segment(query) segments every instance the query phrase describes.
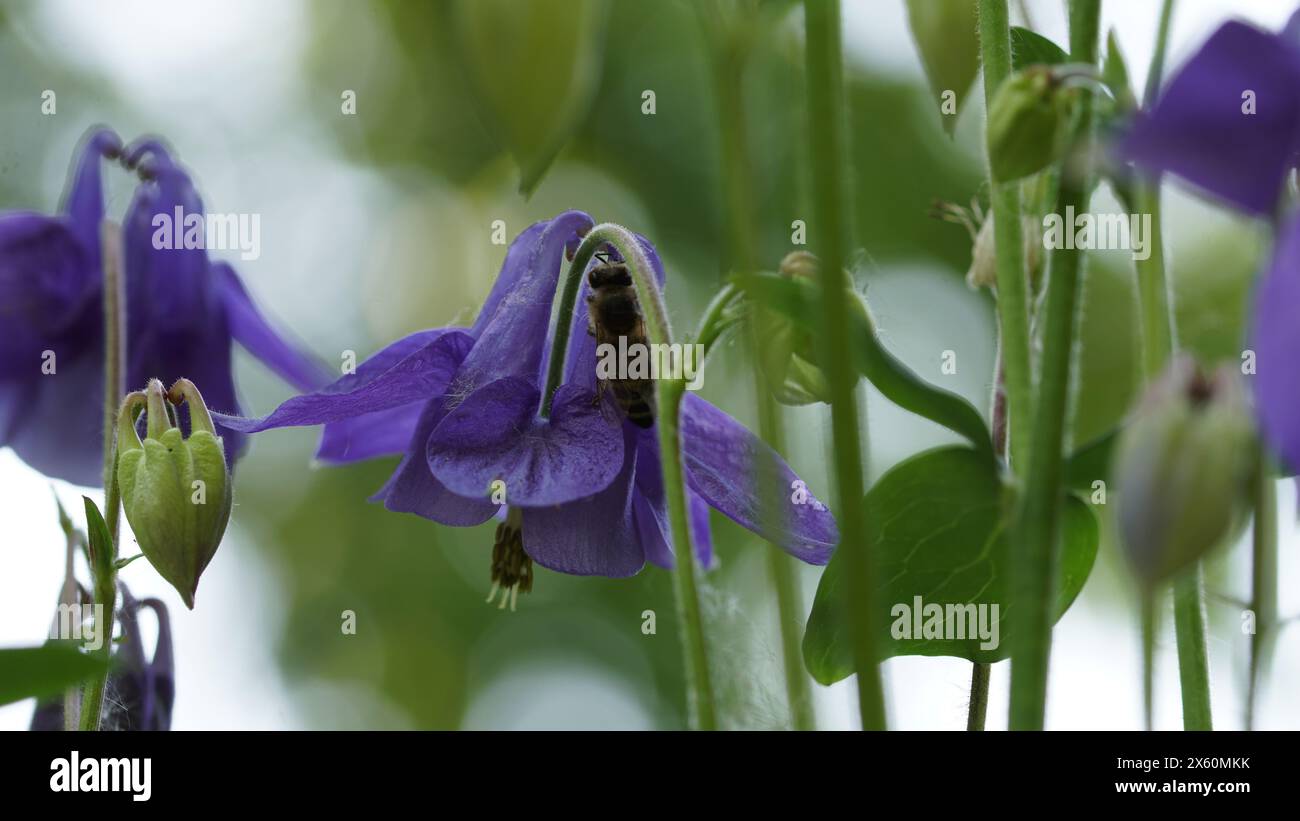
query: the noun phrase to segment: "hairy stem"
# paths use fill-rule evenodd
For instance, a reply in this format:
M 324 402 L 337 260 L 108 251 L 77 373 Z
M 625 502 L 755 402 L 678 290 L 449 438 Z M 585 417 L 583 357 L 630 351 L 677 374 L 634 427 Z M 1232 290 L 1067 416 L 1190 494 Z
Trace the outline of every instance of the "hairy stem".
M 1255 629 L 1251 639 L 1245 725 L 1247 730 L 1254 729 L 1261 679 L 1266 671 L 1277 624 L 1277 578 L 1278 556 L 1277 521 L 1277 490 L 1274 465 L 1271 459 L 1261 457 L 1255 488 L 1255 515 L 1252 539 L 1252 584 L 1251 605 L 1255 618 Z
M 967 731 L 981 731 L 985 729 L 989 692 L 989 686 L 991 669 L 989 664 L 974 662 L 972 668 Z
M 1053 593 L 1063 500 L 1064 458 L 1068 421 L 1070 417 L 1073 357 L 1083 274 L 1083 254 L 1077 249 L 1054 249 L 1049 266 L 1043 352 L 1024 492 L 1020 502 L 1013 546 L 1018 559 L 1013 582 L 1017 601 L 1023 608 L 1013 651 L 1010 714 L 1010 729 L 1043 729 L 1052 634 Z M 1097 62 L 1100 0 L 1072 0 L 1070 7 L 1071 62 L 1095 66 Z M 1067 157 L 1061 176 L 1057 207 L 1062 214 L 1072 205 L 1074 213 L 1087 213 L 1092 169 L 1075 167 Z M 1092 99 L 1087 93 L 1081 99 L 1072 124 L 1072 146 L 1087 146 L 1093 130 Z
M 699 5 L 701 28 L 709 45 L 722 161 L 729 254 L 733 273 L 744 276 L 756 270 L 753 224 L 750 150 L 746 136 L 743 77 L 748 51 L 748 40 L 734 32 L 725 19 L 709 13 Z M 774 545 L 767 545 L 768 567 L 777 603 L 778 624 L 791 726 L 798 731 L 815 729 L 810 688 L 804 668 L 801 646 L 803 605 L 800 600 L 793 561 Z M 754 318 L 756 309 L 750 309 L 747 322 L 759 436 L 778 453 L 784 450 L 782 412 L 773 397 L 763 369 L 758 366 L 759 336 Z M 774 461 L 769 459 L 755 466 L 756 480 L 762 502 L 760 513 L 765 531 L 780 535 L 786 526 L 782 502 L 784 495 Z M 706 311 L 705 328 L 709 327 L 707 319 L 721 302 L 718 314 L 727 307 L 722 296 L 737 289 L 728 283 Z
M 1174 613 L 1178 648 L 1180 683 L 1182 691 L 1184 730 L 1212 730 L 1212 722 L 1208 668 L 1208 655 L 1203 570 L 1198 562 L 1174 582 Z
M 685 385 L 681 379 L 656 380 L 656 422 L 667 508 L 675 556 L 674 587 L 685 655 L 687 698 L 692 727 L 699 729 L 717 729 L 717 718 L 708 660 L 685 491 L 680 429 L 680 408 Z M 552 398 L 562 376 L 575 305 L 583 274 L 595 253 L 606 245 L 616 249 L 627 266 L 641 306 L 649 343 L 667 346 L 673 341 L 667 313 L 652 264 L 634 233 L 623 227 L 609 222 L 595 226 L 580 243 L 562 287 L 561 303 L 550 357 L 542 413 L 544 417 L 550 414 Z
M 741 295 L 741 290 L 729 282 L 711 300 L 698 326 L 694 341 L 703 348 L 700 366 L 706 360 L 715 345 L 727 331 L 739 323 L 741 318 L 734 309 Z
M 1165 367 L 1172 352 L 1177 349 L 1176 325 L 1173 314 L 1163 252 L 1160 179 L 1156 177 L 1139 177 L 1134 188 L 1138 212 L 1151 215 L 1151 228 L 1148 239 L 1150 253 L 1147 259 L 1136 261 L 1139 292 L 1144 373 L 1147 381 L 1154 380 Z M 1197 571 L 1176 582 L 1174 598 L 1176 639 L 1185 723 L 1192 721 L 1209 725 L 1210 711 L 1208 656 L 1205 646 L 1205 629 L 1203 577 L 1198 565 Z M 1155 46 L 1144 93 L 1144 105 L 1149 109 L 1158 97 L 1173 8 L 1173 0 L 1165 0 L 1161 9 Z M 1154 653 L 1144 656 L 1144 664 L 1154 665 Z M 1144 677 L 1154 680 L 1154 670 L 1145 670 Z
M 999 332 L 1010 428 L 1010 453 L 1016 467 L 1022 466 L 1028 450 L 1033 399 L 1029 328 L 1028 291 L 1021 212 L 1021 196 L 1019 182 L 997 183 L 989 174 L 994 237 Z M 990 104 L 999 86 L 1011 72 L 1011 52 L 1007 0 L 979 0 L 980 43 L 986 104 Z
M 805 0 L 807 108 L 809 126 L 815 223 L 811 232 L 821 257 L 823 323 L 818 342 L 831 394 L 832 439 L 829 444 L 836 482 L 835 494 L 841 537 L 839 548 L 844 557 L 846 597 L 861 718 L 863 729 L 884 729 L 886 725 L 883 686 L 874 645 L 876 578 L 873 555 L 869 551 L 863 505 L 865 479 L 862 460 L 863 443 L 855 391 L 856 378 L 849 356 L 849 307 L 844 295 L 850 284 L 844 268 L 849 231 L 848 208 L 844 189 L 846 132 L 843 91 L 839 0 Z
M 119 401 L 124 393 L 125 331 L 125 294 L 119 228 L 106 220 L 101 230 L 104 283 L 104 323 L 105 335 L 104 356 L 103 483 L 105 498 L 104 514 L 111 541 L 111 552 L 107 562 L 92 563 L 94 603 L 103 615 L 95 631 L 102 647 L 97 651 L 107 661 L 111 658 L 116 600 L 116 564 L 118 541 L 120 497 L 116 473 L 116 436 Z M 83 694 L 80 727 L 84 730 L 99 730 L 108 671 L 105 664 L 105 671 L 87 682 Z

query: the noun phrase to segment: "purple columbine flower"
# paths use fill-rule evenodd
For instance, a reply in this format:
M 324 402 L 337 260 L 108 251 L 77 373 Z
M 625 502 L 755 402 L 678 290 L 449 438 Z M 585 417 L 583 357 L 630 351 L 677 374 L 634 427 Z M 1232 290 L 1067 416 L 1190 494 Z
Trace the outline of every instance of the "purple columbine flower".
M 562 260 L 594 225 L 587 215 L 575 210 L 529 227 L 514 241 L 489 298 L 471 329 L 440 328 L 411 335 L 375 354 L 350 375 L 320 391 L 291 399 L 260 420 L 215 417 L 220 424 L 249 433 L 282 426 L 326 424 L 317 457 L 340 463 L 402 451 L 399 468 L 377 496 L 389 509 L 415 513 L 444 524 L 470 527 L 499 515 L 492 565 L 494 588 L 503 590 L 502 605 L 532 585 L 532 562 L 566 574 L 624 577 L 636 574 L 647 561 L 670 568 L 673 560 L 655 431 L 630 424 L 609 401 L 596 402 L 596 350 L 581 312 L 576 312 L 563 381 L 554 394 L 549 419 L 540 417 L 551 311 Z M 707 518 L 709 506 L 766 537 L 752 471 L 759 455 L 775 458 L 785 489 L 798 478 L 774 452 L 727 414 L 689 393 L 683 403 L 682 430 L 693 538 L 700 561 L 708 567 L 713 561 Z M 825 564 L 838 538 L 834 518 L 812 498 L 807 505 L 791 505 L 780 546 L 806 562 Z M 665 275 L 652 245 L 641 240 L 661 284 Z M 408 440 L 398 445 L 394 427 L 410 432 Z M 494 486 L 504 490 L 504 505 L 492 500 Z
M 1169 83 L 1151 112 L 1140 114 L 1119 146 L 1124 157 L 1151 171 L 1172 173 L 1251 216 L 1277 217 L 1277 234 L 1272 259 L 1256 291 L 1251 345 L 1256 354 L 1255 399 L 1264 435 L 1293 470 L 1300 467 L 1300 371 L 1291 364 L 1300 353 L 1300 326 L 1294 315 L 1300 307 L 1300 214 L 1280 217 L 1287 183 L 1300 155 L 1300 11 L 1279 35 L 1236 21 L 1222 25 Z
M 154 248 L 155 216 L 173 216 L 177 206 L 202 218 L 204 208 L 187 173 L 156 140 L 143 140 L 125 150 L 114 132 L 100 128 L 89 133 L 74 166 L 60 214 L 51 216 L 30 212 L 0 213 L 0 446 L 9 446 L 30 466 L 49 476 L 85 485 L 99 484 L 102 470 L 103 378 L 103 272 L 100 233 L 105 214 L 100 160 L 117 158 L 143 176 L 123 225 L 124 271 L 127 281 L 127 385 L 143 386 L 150 377 L 169 382 L 184 376 L 199 384 L 213 407 L 237 414 L 239 408 L 231 373 L 231 344 L 234 339 L 301 391 L 314 389 L 328 382 L 327 371 L 282 339 L 257 310 L 231 266 L 209 259 L 206 249 Z M 230 459 L 239 451 L 242 436 L 226 443 Z

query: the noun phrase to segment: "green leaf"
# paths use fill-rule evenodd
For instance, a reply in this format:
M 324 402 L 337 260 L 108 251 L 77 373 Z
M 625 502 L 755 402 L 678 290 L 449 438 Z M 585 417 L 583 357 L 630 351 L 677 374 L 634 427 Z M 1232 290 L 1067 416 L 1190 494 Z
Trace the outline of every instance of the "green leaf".
M 991 454 L 991 438 L 981 415 L 964 397 L 933 385 L 914 373 L 879 342 L 875 326 L 862 300 L 853 292 L 845 296 L 851 300 L 850 354 L 856 370 L 867 378 L 886 398 L 905 409 L 950 429 L 967 438 L 980 450 Z M 806 333 L 815 336 L 821 323 L 820 288 L 816 283 L 765 272 L 736 279 L 737 284 L 748 292 L 751 298 L 771 310 L 784 314 Z
M 950 136 L 953 132 L 962 106 L 965 102 L 979 69 L 978 17 L 976 0 L 907 0 L 909 25 L 937 104 L 942 104 L 944 94 L 950 91 L 955 95 L 956 113 L 941 113 L 942 125 Z
M 1054 65 L 1066 63 L 1069 57 L 1064 50 L 1049 39 L 1026 28 L 1014 26 L 1010 30 L 1012 55 L 1012 71 L 1019 71 L 1031 65 Z
M 525 3 L 514 0 L 460 0 L 451 7 L 457 46 L 482 117 L 513 156 L 520 170 L 520 192 L 529 196 L 589 111 L 595 95 L 603 61 L 608 5 L 604 0 L 535 0 Z
M 988 456 L 964 447 L 950 447 L 918 454 L 888 471 L 864 497 L 868 526 L 868 548 L 877 557 L 879 578 L 875 592 L 876 643 L 881 659 L 902 655 L 953 656 L 987 664 L 1009 656 L 1016 616 L 1010 585 L 1012 573 L 1009 526 L 1015 504 L 1015 492 L 1003 482 L 996 464 Z M 839 681 L 854 672 L 845 614 L 842 554 L 837 552 L 821 578 L 803 642 L 804 663 L 814 678 L 825 685 Z M 1060 568 L 1055 605 L 1057 619 L 1066 611 L 1084 585 L 1095 559 L 1099 535 L 1097 520 L 1088 506 L 1071 495 L 1064 510 Z M 900 607 L 915 608 L 915 597 L 921 597 L 923 614 L 926 605 L 984 604 L 989 642 L 978 637 L 894 638 L 895 629 L 912 622 L 910 611 L 905 617 Z
M 1076 449 L 1066 462 L 1066 488 L 1086 494 L 1092 492 L 1092 483 L 1097 480 L 1108 481 L 1111 457 L 1116 443 L 1119 437 L 1120 429 L 1116 428 Z
M 1117 41 L 1115 29 L 1113 27 L 1108 34 L 1106 52 L 1103 63 L 1102 74 L 1103 81 L 1114 97 L 1114 104 L 1120 113 L 1132 112 L 1137 106 L 1136 99 L 1132 90 L 1127 65 Z
M 96 577 L 107 577 L 113 570 L 112 565 L 114 560 L 112 540 L 105 522 L 97 506 L 91 499 L 83 496 L 89 541 L 89 546 L 91 561 Z
M 56 694 L 95 675 L 101 675 L 108 665 L 106 659 L 82 653 L 73 646 L 62 643 L 51 643 L 40 647 L 0 649 L 0 706 L 34 697 L 39 698 Z

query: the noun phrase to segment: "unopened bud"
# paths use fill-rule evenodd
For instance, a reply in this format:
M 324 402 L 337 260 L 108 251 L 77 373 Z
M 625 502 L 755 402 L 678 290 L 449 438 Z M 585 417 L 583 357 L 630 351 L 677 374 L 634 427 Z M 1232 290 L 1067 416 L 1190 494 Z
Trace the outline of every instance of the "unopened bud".
M 1159 380 L 1153 383 L 1119 442 L 1114 471 L 1117 484 L 1117 510 L 1120 533 L 1131 566 L 1142 581 L 1149 585 L 1173 576 L 1228 539 L 1241 520 L 1257 454 L 1252 417 L 1234 367 L 1224 366 L 1207 378 L 1190 358 L 1178 357 Z
M 1018 179 L 1039 171 L 1063 155 L 1068 129 L 1070 105 L 1073 94 L 1054 74 L 1050 66 L 1031 66 L 1008 77 L 999 87 L 989 107 L 987 122 L 988 153 L 993 177 L 1002 182 Z
M 128 395 L 118 421 L 118 477 L 125 514 L 145 556 L 164 579 L 176 588 L 191 609 L 199 578 L 217 550 L 226 527 L 231 509 L 231 486 L 221 438 L 217 436 L 208 411 L 197 388 L 189 380 L 181 379 L 165 394 L 162 383 L 152 379 L 145 390 Z M 188 404 L 191 431 L 187 439 L 173 423 L 166 404 Z M 136 431 L 136 419 L 142 408 L 146 413 L 146 437 L 142 443 Z
M 825 376 L 815 362 L 814 340 L 792 322 L 776 311 L 756 306 L 754 313 L 759 349 L 759 363 L 774 399 L 783 404 L 796 406 L 830 401 L 829 386 Z M 816 256 L 806 251 L 794 251 L 785 256 L 777 269 L 782 277 L 819 282 L 820 262 Z

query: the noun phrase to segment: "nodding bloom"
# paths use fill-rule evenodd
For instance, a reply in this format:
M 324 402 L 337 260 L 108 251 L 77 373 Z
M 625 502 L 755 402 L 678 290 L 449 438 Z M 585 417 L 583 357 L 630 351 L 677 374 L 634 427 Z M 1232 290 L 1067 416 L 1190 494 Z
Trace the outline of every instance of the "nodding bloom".
M 122 599 L 117 613 L 123 639 L 114 645 L 112 670 L 109 676 L 101 723 L 104 730 L 134 730 L 165 731 L 170 729 L 175 692 L 174 657 L 169 615 L 165 604 L 154 598 L 136 600 L 124 584 L 119 584 Z M 60 697 L 39 703 L 31 721 L 30 729 L 38 731 L 64 730 L 64 701 Z M 146 608 L 152 610 L 157 621 L 157 637 L 153 653 L 147 657 L 139 622 L 139 612 Z
M 415 513 L 443 524 L 469 527 L 499 517 L 492 560 L 493 593 L 502 590 L 502 607 L 532 587 L 533 562 L 562 573 L 616 577 L 634 576 L 647 562 L 671 568 L 673 559 L 655 428 L 641 428 L 624 418 L 605 390 L 597 397 L 596 341 L 587 334 L 585 313 L 575 310 L 563 380 L 553 395 L 550 416 L 541 417 L 551 311 L 561 264 L 594 224 L 587 214 L 571 211 L 529 227 L 513 241 L 492 292 L 472 327 L 427 330 L 396 341 L 326 389 L 290 399 L 261 420 L 213 416 L 222 425 L 249 433 L 285 426 L 325 424 L 317 458 L 338 463 L 401 452 L 397 470 L 375 497 L 392 510 Z M 779 537 L 765 528 L 753 472 L 761 457 L 774 459 L 783 489 L 793 488 L 799 480 L 779 456 L 728 415 L 690 393 L 683 401 L 681 424 L 692 533 L 699 560 L 707 567 L 714 563 L 707 517 L 710 506 L 811 564 L 827 563 L 838 537 L 833 517 L 815 498 L 787 508 L 785 532 Z M 664 271 L 651 244 L 640 240 L 662 286 Z M 410 434 L 399 445 L 396 429 Z
M 60 213 L 52 216 L 27 211 L 0 213 L 0 446 L 9 446 L 28 464 L 46 475 L 85 485 L 98 485 L 102 470 L 104 323 L 101 230 L 105 215 L 100 161 L 117 160 L 141 176 L 122 228 L 127 322 L 127 387 L 142 387 L 151 377 L 170 382 L 185 377 L 200 385 L 213 407 L 236 414 L 239 409 L 231 372 L 231 344 L 234 339 L 301 391 L 315 389 L 329 381 L 326 370 L 282 339 L 256 308 L 231 266 L 209 258 L 206 248 L 158 248 L 152 243 L 158 216 L 173 217 L 176 207 L 203 220 L 203 205 L 188 174 L 156 139 L 146 139 L 125 148 L 114 132 L 101 128 L 90 131 L 74 164 Z M 226 442 L 230 459 L 240 448 L 242 437 Z
M 1271 260 L 1256 290 L 1250 345 L 1256 356 L 1256 374 L 1252 379 L 1258 417 L 1265 437 L 1292 470 L 1300 467 L 1300 372 L 1291 364 L 1300 353 L 1300 324 L 1293 318 L 1300 307 L 1300 214 L 1285 212 L 1286 187 L 1300 155 L 1300 16 L 1297 12 L 1279 35 L 1236 21 L 1221 26 L 1170 82 L 1150 112 L 1140 113 L 1119 147 L 1123 157 L 1150 171 L 1172 173 L 1244 213 L 1276 219 L 1276 238 Z

